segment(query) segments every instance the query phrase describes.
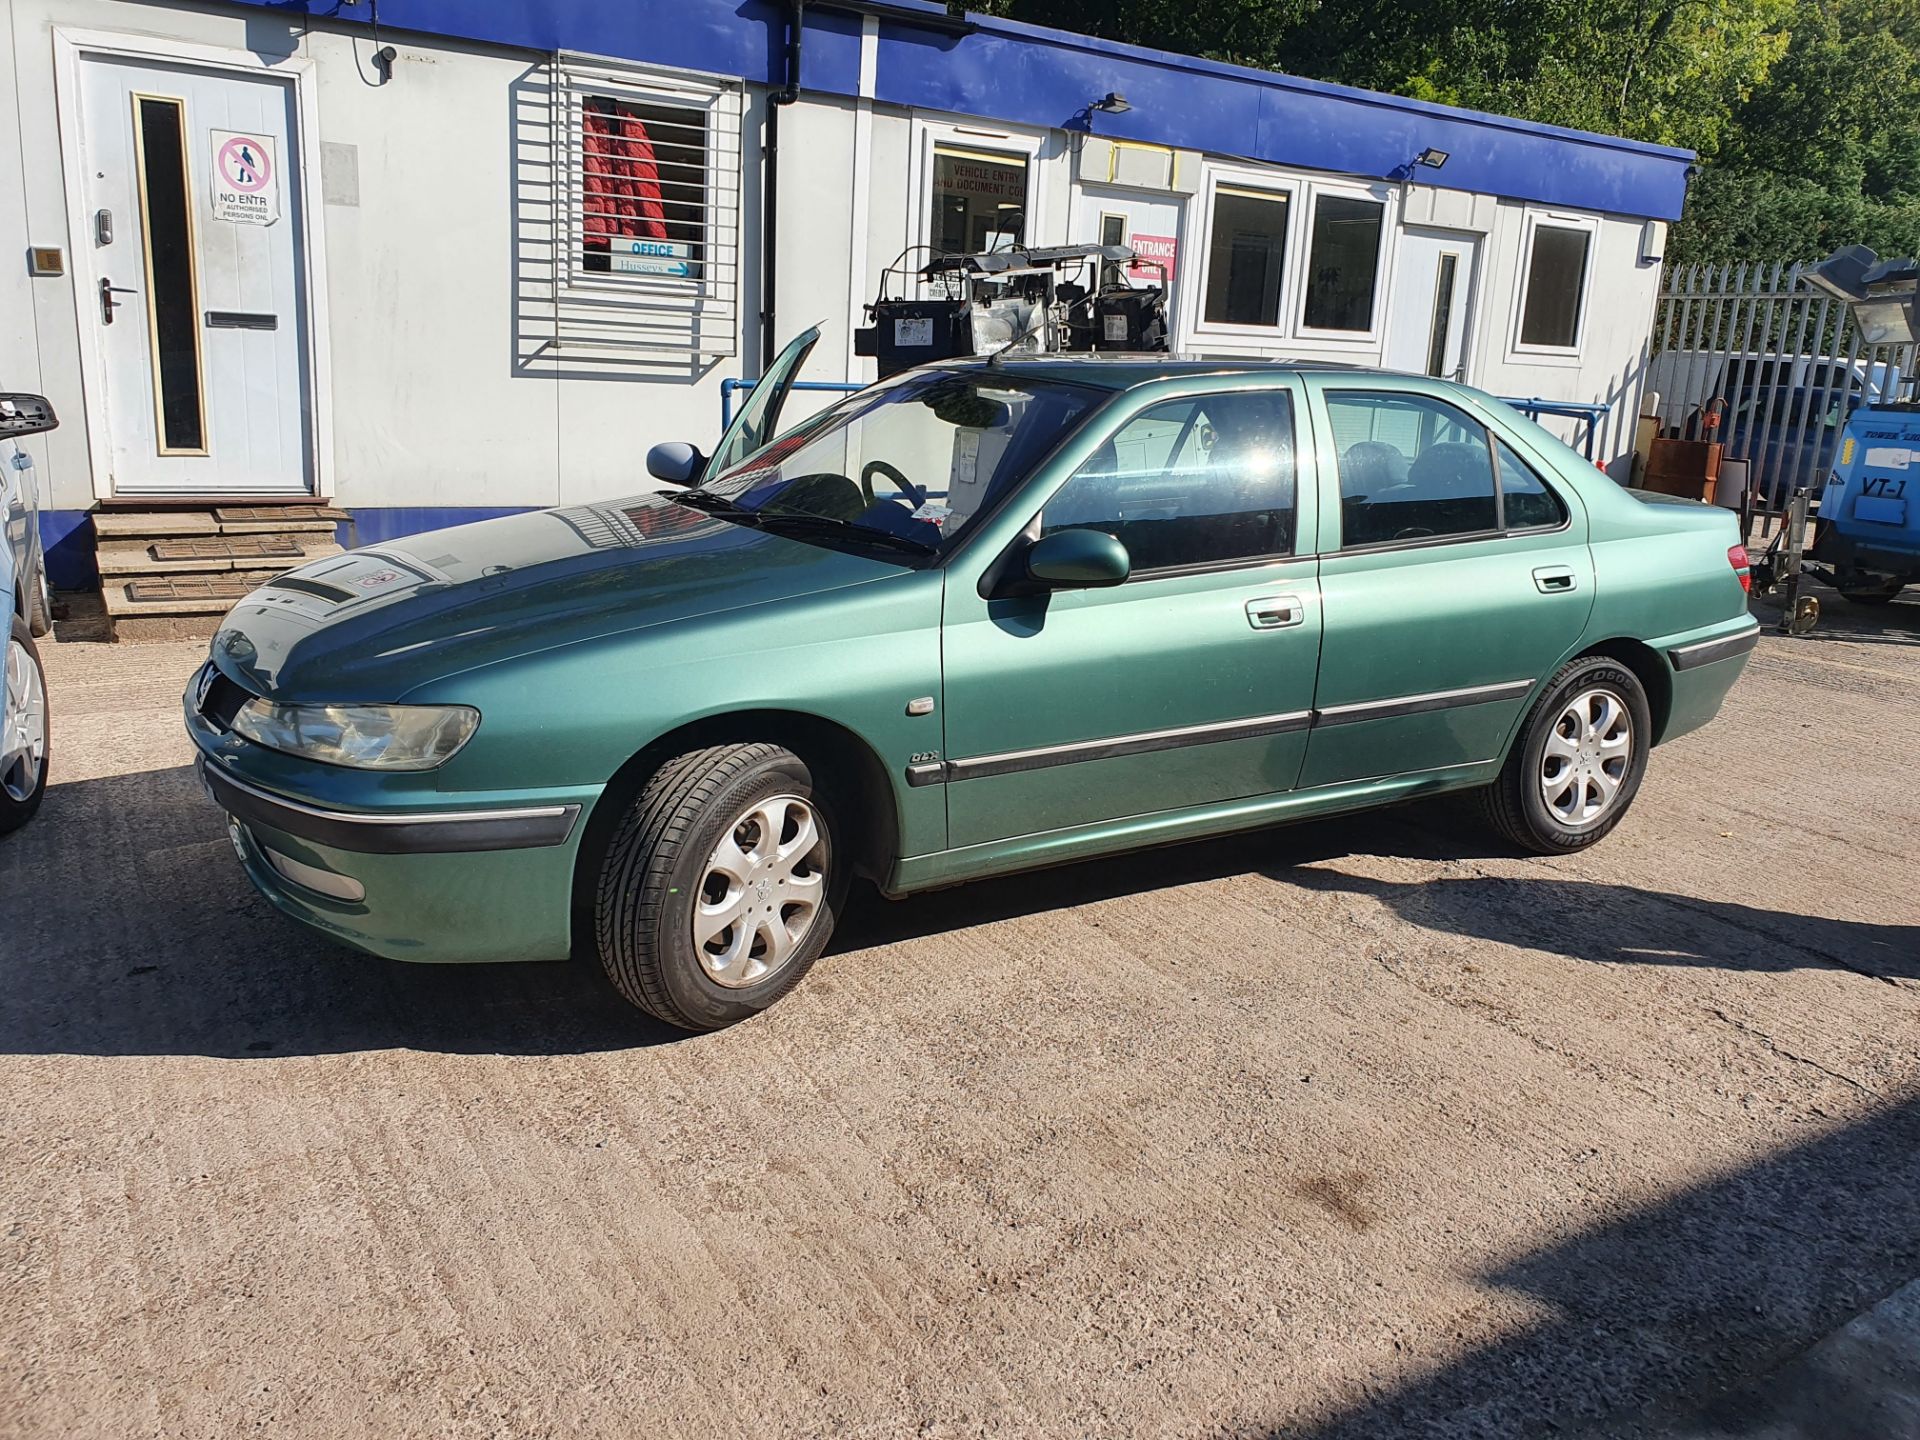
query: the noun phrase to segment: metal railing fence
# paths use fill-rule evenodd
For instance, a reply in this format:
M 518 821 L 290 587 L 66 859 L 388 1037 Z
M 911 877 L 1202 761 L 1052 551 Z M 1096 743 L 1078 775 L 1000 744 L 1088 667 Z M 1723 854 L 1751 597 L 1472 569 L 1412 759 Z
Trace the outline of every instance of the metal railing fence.
M 1724 460 L 1746 461 L 1749 513 L 1772 520 L 1784 515 L 1797 491 L 1823 485 L 1847 414 L 1866 399 L 1906 399 L 1916 372 L 1915 345 L 1867 345 L 1847 306 L 1801 283 L 1810 261 L 1676 265 L 1665 274 L 1651 339 L 1645 383 L 1664 433 L 1722 442 Z

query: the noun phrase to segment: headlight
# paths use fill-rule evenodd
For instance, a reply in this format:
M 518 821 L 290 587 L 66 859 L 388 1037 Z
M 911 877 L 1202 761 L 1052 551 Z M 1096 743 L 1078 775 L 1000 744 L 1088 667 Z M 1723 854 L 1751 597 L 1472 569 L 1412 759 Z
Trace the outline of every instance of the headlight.
M 417 771 L 435 768 L 456 753 L 473 734 L 480 720 L 479 711 L 463 706 L 280 704 L 257 698 L 248 701 L 233 718 L 233 731 L 266 747 L 326 763 L 362 769 Z

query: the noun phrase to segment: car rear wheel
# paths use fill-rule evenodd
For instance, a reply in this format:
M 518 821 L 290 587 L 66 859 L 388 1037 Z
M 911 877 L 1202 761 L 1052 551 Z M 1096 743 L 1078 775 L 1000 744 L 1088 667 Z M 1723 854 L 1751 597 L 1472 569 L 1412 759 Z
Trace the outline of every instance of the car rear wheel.
M 1617 826 L 1634 799 L 1643 777 L 1652 736 L 1651 713 L 1643 686 L 1630 670 L 1606 657 L 1582 657 L 1561 668 L 1533 707 L 1497 781 L 1482 793 L 1487 816 L 1493 827 L 1520 848 L 1540 854 L 1570 853 L 1591 846 Z
M 836 863 L 832 814 L 803 760 L 781 747 L 756 743 L 713 747 L 680 755 L 660 768 L 620 820 L 601 865 L 595 908 L 597 950 L 606 977 L 626 1000 L 669 1024 L 695 1032 L 722 1028 L 763 1011 L 795 987 L 826 946 L 845 890 L 845 866 Z
M 49 708 L 44 673 L 28 625 L 17 616 L 11 618 L 10 634 L 6 643 L 0 694 L 0 835 L 24 826 L 39 808 L 45 790 L 47 774 Z

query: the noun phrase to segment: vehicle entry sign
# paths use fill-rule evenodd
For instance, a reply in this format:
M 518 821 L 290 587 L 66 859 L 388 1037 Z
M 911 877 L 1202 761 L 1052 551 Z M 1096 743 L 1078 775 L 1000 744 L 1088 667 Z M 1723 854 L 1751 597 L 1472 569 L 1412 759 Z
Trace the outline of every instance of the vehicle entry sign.
M 280 180 L 273 138 L 250 133 L 215 130 L 211 132 L 213 159 L 213 217 L 240 224 L 271 225 L 280 217 Z

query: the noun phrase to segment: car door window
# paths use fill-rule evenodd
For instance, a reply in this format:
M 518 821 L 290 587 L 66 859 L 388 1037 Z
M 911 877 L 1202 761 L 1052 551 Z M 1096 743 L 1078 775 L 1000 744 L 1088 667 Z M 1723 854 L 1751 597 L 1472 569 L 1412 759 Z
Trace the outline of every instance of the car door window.
M 1325 396 L 1334 439 L 1341 494 L 1343 544 L 1346 548 L 1496 531 L 1500 523 L 1493 462 L 1486 428 L 1446 402 L 1421 395 L 1334 391 Z
M 1244 561 L 1293 553 L 1296 513 L 1294 418 L 1291 394 L 1280 390 L 1259 390 L 1168 401 L 1146 409 L 1123 426 L 1050 500 L 1041 519 L 1042 535 L 1080 527 L 1113 534 L 1127 547 L 1135 573 Z
M 1499 466 L 1504 526 L 1509 530 L 1557 528 L 1567 522 L 1568 513 L 1564 504 L 1545 482 L 1501 440 L 1494 441 Z

